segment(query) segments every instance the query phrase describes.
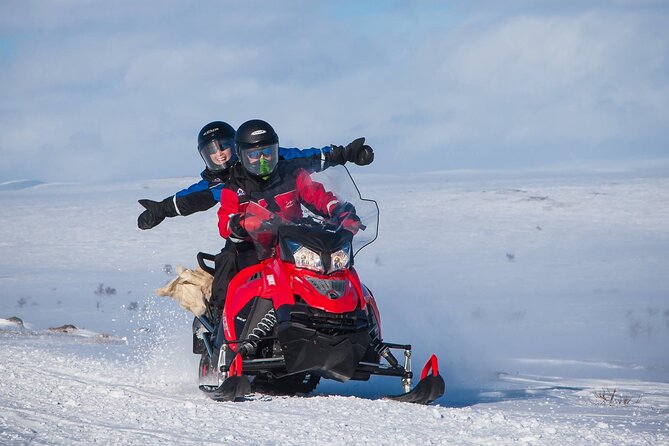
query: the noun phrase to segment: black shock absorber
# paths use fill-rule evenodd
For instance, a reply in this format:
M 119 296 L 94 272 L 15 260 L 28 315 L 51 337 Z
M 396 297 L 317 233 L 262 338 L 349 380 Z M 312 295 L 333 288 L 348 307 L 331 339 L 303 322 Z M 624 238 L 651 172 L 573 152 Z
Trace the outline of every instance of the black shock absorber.
M 380 337 L 379 332 L 378 323 L 373 313 L 370 310 L 369 314 L 371 329 L 370 327 L 369 333 L 374 350 L 382 357 L 386 359 L 392 368 L 397 368 L 399 365 L 399 363 L 390 350 L 389 346 L 384 343 Z
M 264 299 L 258 298 L 253 306 L 248 319 L 241 336 L 242 341 L 238 347 L 238 354 L 247 355 L 253 354 L 262 338 L 270 335 L 277 321 L 276 314 L 271 301 Z
M 399 363 L 395 357 L 391 352 L 388 346 L 383 345 L 379 350 L 379 354 L 384 358 L 387 360 L 391 367 L 396 368 L 399 366 Z

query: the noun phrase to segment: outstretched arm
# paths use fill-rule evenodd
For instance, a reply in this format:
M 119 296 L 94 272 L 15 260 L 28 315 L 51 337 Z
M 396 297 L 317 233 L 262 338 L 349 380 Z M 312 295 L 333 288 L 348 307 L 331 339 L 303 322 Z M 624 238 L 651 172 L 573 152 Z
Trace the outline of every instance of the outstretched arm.
M 318 159 L 318 160 L 322 159 L 324 155 L 332 151 L 332 147 L 330 146 L 320 148 L 314 148 L 314 147 L 307 149 L 289 148 L 279 147 L 279 156 L 283 159 L 307 158 Z
M 186 216 L 201 211 L 209 209 L 215 205 L 216 201 L 211 191 L 209 189 L 182 196 L 175 195 L 166 198 L 160 202 L 144 199 L 137 201 L 146 209 L 138 216 L 138 227 L 141 229 L 150 229 L 158 225 L 167 217 L 175 217 L 179 215 Z
M 196 183 L 159 202 L 147 199 L 139 200 L 139 202 L 145 209 L 138 218 L 138 227 L 141 229 L 150 229 L 161 223 L 166 217 L 185 216 L 212 208 L 218 201 L 223 183 L 220 183 L 211 188 L 208 181 L 204 179 Z
M 299 165 L 310 172 L 318 172 L 330 166 L 326 160 L 327 155 L 332 151 L 332 147 L 327 146 L 319 149 L 317 148 L 304 149 L 279 147 L 279 153 L 280 159 L 289 160 L 296 165 Z
M 353 162 L 358 165 L 367 165 L 373 162 L 374 156 L 373 150 L 370 146 L 365 144 L 365 137 L 357 139 L 345 146 L 331 145 L 320 149 L 314 148 L 307 149 L 287 148 L 279 147 L 279 154 L 282 159 L 290 160 L 303 159 L 300 163 L 303 168 L 310 172 L 318 172 L 333 166 L 346 164 L 348 162 Z

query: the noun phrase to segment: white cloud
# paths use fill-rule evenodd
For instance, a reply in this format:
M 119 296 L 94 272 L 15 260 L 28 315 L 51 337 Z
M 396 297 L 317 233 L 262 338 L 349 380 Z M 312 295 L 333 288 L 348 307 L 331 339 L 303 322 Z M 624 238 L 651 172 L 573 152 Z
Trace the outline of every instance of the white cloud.
M 551 163 L 568 160 L 666 156 L 669 114 L 669 33 L 665 26 L 669 13 L 654 3 L 567 3 L 561 10 L 549 2 L 471 3 L 444 6 L 438 3 L 390 3 L 379 9 L 349 2 L 335 5 L 313 2 L 198 2 L 196 6 L 175 2 L 116 2 L 7 2 L 0 6 L 0 25 L 5 49 L 0 55 L 0 82 L 1 180 L 22 177 L 56 180 L 196 175 L 202 165 L 194 149 L 196 132 L 208 121 L 222 119 L 234 125 L 258 116 L 274 124 L 284 145 L 305 146 L 343 143 L 362 135 L 378 150 L 377 169 L 433 169 Z M 41 168 L 25 161 L 47 151 L 53 152 L 50 168 Z M 91 160 L 80 168 L 72 167 L 85 158 Z M 87 148 L 85 141 L 93 141 L 101 147 Z M 103 161 L 96 161 L 96 153 L 104 153 Z

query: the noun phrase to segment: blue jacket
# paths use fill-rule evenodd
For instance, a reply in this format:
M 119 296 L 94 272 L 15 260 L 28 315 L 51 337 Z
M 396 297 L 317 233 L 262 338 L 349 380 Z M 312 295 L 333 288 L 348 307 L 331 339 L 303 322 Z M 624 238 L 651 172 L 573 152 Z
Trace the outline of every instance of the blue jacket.
M 201 173 L 201 180 L 193 184 L 187 188 L 179 191 L 171 198 L 177 215 L 189 215 L 193 213 L 209 209 L 220 201 L 221 190 L 228 179 L 230 170 L 229 168 L 222 171 L 216 172 L 206 169 Z M 325 155 L 333 149 L 329 146 L 320 149 L 316 148 L 305 149 L 289 148 L 279 147 L 279 155 L 281 159 L 307 158 L 314 161 L 308 165 L 310 170 L 316 172 L 328 167 L 328 163 L 326 163 Z

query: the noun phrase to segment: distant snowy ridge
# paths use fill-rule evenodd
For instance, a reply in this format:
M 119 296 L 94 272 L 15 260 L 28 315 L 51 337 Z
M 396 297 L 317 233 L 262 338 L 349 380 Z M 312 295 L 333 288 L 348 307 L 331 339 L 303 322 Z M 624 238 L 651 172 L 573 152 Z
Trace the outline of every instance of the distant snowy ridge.
M 46 183 L 38 180 L 29 180 L 23 179 L 25 180 L 16 180 L 0 183 L 0 191 L 9 190 L 18 190 L 32 188 Z

